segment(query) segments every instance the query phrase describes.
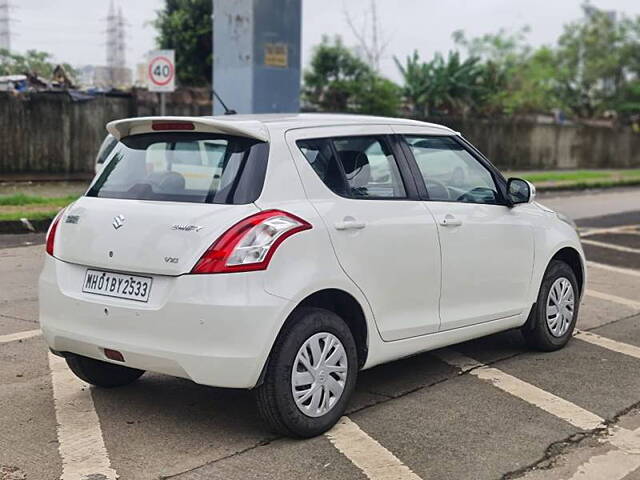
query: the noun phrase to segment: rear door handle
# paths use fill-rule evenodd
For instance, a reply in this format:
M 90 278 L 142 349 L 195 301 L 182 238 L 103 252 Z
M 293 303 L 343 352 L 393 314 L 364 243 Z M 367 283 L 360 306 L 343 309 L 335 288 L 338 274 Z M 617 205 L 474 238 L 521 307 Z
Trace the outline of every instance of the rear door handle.
M 365 228 L 366 224 L 364 222 L 358 221 L 352 218 L 346 218 L 342 221 L 339 221 L 334 224 L 335 230 L 359 230 Z
M 459 219 L 453 215 L 449 214 L 447 214 L 444 218 L 439 221 L 440 225 L 449 227 L 450 226 L 461 226 L 463 221 Z

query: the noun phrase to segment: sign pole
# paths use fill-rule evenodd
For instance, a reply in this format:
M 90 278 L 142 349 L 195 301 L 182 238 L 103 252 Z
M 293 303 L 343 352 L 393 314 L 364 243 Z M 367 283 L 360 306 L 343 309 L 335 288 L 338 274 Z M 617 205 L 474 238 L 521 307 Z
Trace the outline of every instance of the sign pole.
M 160 95 L 160 114 L 161 116 L 165 116 L 166 114 L 166 94 L 163 92 L 161 92 Z

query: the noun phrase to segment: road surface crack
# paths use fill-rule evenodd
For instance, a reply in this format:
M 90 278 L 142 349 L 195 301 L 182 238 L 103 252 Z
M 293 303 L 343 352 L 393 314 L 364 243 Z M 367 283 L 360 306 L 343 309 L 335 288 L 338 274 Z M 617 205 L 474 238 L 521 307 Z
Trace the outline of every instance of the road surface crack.
M 591 439 L 603 439 L 610 435 L 612 427 L 616 426 L 622 417 L 635 410 L 640 410 L 640 402 L 636 402 L 615 414 L 611 419 L 605 420 L 604 427 L 600 427 L 586 432 L 580 432 L 572 434 L 564 439 L 552 442 L 546 449 L 542 457 L 538 460 L 528 465 L 504 474 L 500 480 L 512 480 L 523 477 L 529 472 L 549 470 L 555 467 L 559 458 L 578 446 L 586 440 Z

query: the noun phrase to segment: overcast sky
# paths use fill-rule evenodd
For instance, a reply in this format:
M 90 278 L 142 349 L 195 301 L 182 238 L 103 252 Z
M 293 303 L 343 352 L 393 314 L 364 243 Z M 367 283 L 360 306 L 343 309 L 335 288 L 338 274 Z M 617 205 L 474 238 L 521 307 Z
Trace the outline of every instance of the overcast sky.
M 438 0 L 378 0 L 378 14 L 385 37 L 390 41 L 382 65 L 382 73 L 394 79 L 399 79 L 392 59 L 393 55 L 403 58 L 416 48 L 426 60 L 437 51 L 446 52 L 454 46 L 450 36 L 454 30 L 464 29 L 469 37 L 494 32 L 504 27 L 512 31 L 526 25 L 531 27 L 529 38 L 531 45 L 552 44 L 560 33 L 564 24 L 581 16 L 580 0 L 454 0 L 449 2 Z M 105 0 L 13 0 L 13 49 L 19 51 L 34 49 L 51 52 L 57 61 L 65 61 L 77 66 L 88 64 L 106 64 L 105 29 L 109 2 Z M 348 9 L 356 22 L 361 20 L 370 0 L 303 0 L 303 64 L 307 63 L 312 47 L 320 41 L 323 34 L 341 34 L 347 45 L 355 45 L 355 40 L 345 23 L 344 8 Z M 128 21 L 127 50 L 127 61 L 132 67 L 143 60 L 146 52 L 154 47 L 155 30 L 149 23 L 163 4 L 163 0 L 115 0 L 116 5 L 120 5 Z M 592 4 L 600 8 L 620 11 L 630 15 L 640 15 L 640 0 L 593 0 Z

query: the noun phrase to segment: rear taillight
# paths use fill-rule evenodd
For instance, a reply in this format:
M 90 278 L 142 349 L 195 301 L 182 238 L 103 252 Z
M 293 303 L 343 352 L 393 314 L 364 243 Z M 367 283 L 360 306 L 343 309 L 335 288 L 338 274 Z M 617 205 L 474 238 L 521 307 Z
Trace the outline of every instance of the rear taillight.
M 54 245 L 56 233 L 59 222 L 62 217 L 64 213 L 64 209 L 59 212 L 52 222 L 49 228 L 46 239 L 46 251 L 49 255 L 53 256 L 54 249 Z
M 287 212 L 276 210 L 268 210 L 248 217 L 234 225 L 212 244 L 196 264 L 191 273 L 197 274 L 242 272 L 266 269 L 277 247 L 287 238 L 296 233 L 313 228 L 308 222 Z

